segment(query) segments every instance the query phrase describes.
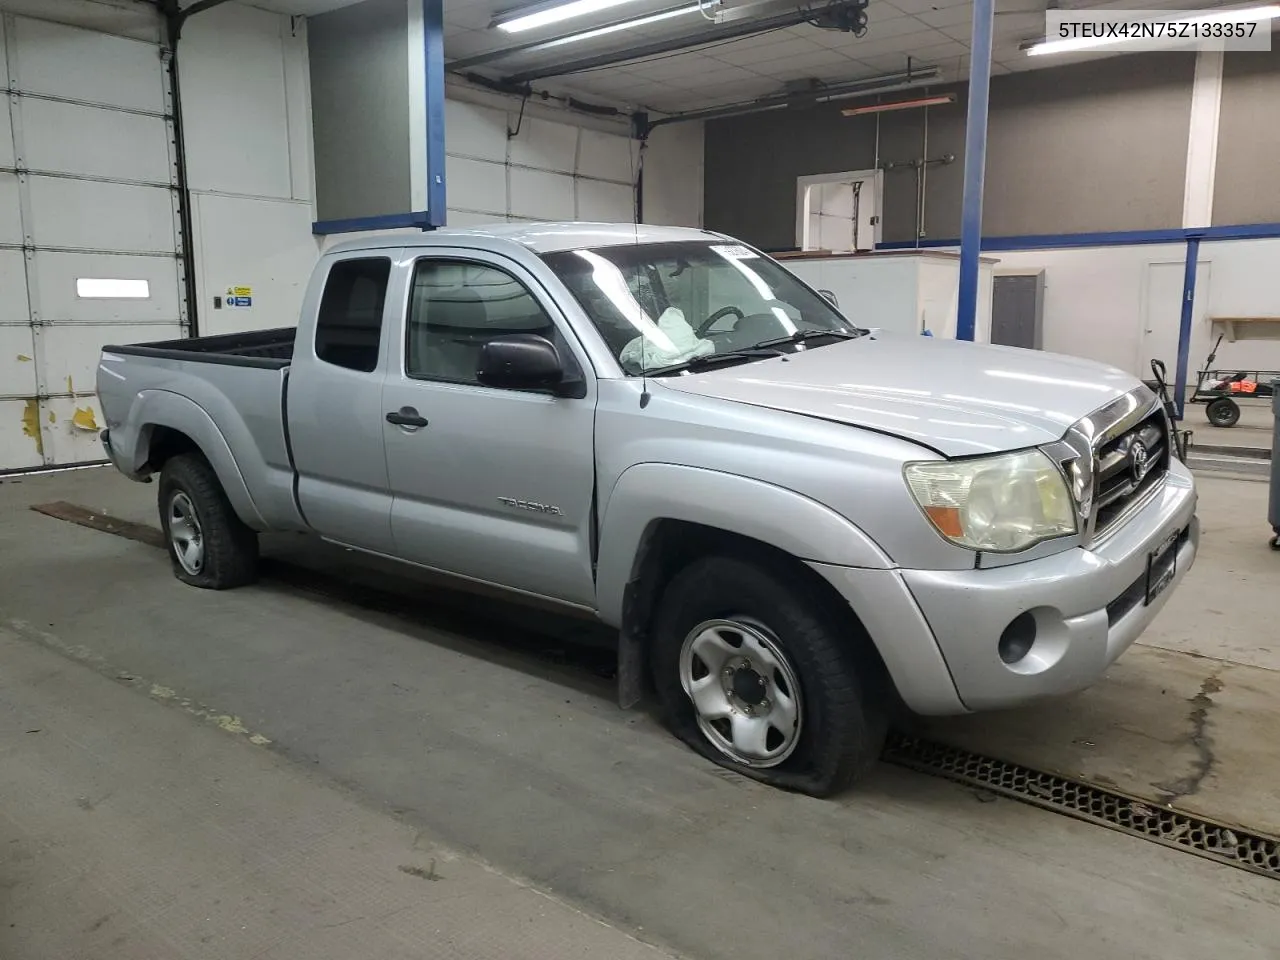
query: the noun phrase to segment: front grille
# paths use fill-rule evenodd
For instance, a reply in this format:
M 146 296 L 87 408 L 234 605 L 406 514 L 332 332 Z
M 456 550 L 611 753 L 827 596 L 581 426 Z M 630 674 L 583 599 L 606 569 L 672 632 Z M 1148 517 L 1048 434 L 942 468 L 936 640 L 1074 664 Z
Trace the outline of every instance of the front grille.
M 1163 411 L 1157 407 L 1135 425 L 1114 437 L 1104 436 L 1094 449 L 1093 493 L 1092 504 L 1094 537 L 1102 534 L 1122 516 L 1128 507 L 1162 483 L 1168 471 L 1170 447 L 1167 422 Z

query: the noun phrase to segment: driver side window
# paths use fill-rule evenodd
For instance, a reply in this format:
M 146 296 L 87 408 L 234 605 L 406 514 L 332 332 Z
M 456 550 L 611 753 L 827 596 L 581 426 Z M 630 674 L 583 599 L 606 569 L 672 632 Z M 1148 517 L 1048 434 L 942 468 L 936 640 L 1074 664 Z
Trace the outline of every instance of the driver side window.
M 568 356 L 558 329 L 537 300 L 519 280 L 495 266 L 460 260 L 421 260 L 416 264 L 411 291 L 406 336 L 405 374 L 414 378 L 476 384 L 481 350 L 489 340 L 513 334 L 538 334 L 555 343 L 563 359 Z

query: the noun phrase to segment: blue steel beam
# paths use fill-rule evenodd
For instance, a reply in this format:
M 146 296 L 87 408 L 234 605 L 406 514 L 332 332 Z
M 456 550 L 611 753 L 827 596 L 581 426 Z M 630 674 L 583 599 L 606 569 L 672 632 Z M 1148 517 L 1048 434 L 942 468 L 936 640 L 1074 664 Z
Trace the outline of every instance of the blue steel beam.
M 957 327 L 957 339 L 972 341 L 975 337 L 981 242 L 982 216 L 994 8 L 994 0 L 974 0 L 966 125 L 965 157 Z
M 423 0 L 423 17 L 425 56 L 426 152 L 428 183 L 427 196 L 428 230 L 445 225 L 447 208 L 445 172 L 446 158 L 445 135 L 445 62 L 443 38 L 444 21 L 443 0 Z
M 1175 380 L 1175 403 L 1178 419 L 1183 419 L 1188 379 L 1189 352 L 1193 323 L 1193 316 L 1200 237 L 1193 236 L 1187 239 L 1183 292 Z

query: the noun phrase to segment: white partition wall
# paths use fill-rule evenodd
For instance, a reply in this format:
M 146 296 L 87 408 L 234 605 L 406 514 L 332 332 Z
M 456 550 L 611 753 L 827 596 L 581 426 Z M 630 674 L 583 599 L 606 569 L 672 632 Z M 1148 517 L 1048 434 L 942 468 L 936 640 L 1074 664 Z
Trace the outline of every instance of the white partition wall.
M 860 326 L 881 328 L 897 333 L 951 338 L 955 337 L 958 302 L 959 260 L 957 254 L 933 251 L 897 251 L 850 255 L 785 255 L 783 264 L 812 287 L 835 294 L 843 313 Z M 981 262 L 976 340 L 989 341 L 995 258 L 983 257 Z

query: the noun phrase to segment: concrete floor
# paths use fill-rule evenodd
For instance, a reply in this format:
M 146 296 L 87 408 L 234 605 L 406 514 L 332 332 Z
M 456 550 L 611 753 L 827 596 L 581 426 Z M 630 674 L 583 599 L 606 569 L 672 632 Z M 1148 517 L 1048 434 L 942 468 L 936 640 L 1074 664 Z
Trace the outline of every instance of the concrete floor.
M 647 714 L 617 711 L 609 684 L 534 618 L 486 605 L 479 621 L 445 593 L 402 586 L 414 613 L 384 612 L 308 593 L 277 579 L 217 595 L 182 587 L 157 549 L 41 516 L 25 507 L 59 499 L 152 524 L 154 491 L 99 470 L 0 483 L 0 863 L 0 956 L 7 960 L 119 957 L 646 957 L 824 960 L 849 954 L 880 958 L 1276 958 L 1280 932 L 1280 887 L 1274 881 L 944 782 L 884 766 L 861 788 L 830 802 L 777 793 L 708 766 L 664 733 Z M 1181 803 L 1218 788 L 1215 804 L 1247 820 L 1274 799 L 1280 768 L 1275 762 L 1277 645 L 1266 598 L 1275 595 L 1280 559 L 1265 549 L 1264 485 L 1208 478 L 1203 482 L 1206 554 L 1145 639 L 1160 645 L 1133 649 L 1095 694 L 1033 711 L 977 719 L 965 736 L 1078 764 L 1082 748 L 1102 760 L 1093 774 L 1130 766 L 1134 782 L 1188 781 L 1188 695 L 1210 675 L 1253 695 L 1206 714 L 1216 763 Z M 1167 725 L 1167 765 L 1134 748 L 1118 762 L 1119 726 Z M 1247 741 L 1227 712 L 1255 725 Z M 1179 685 L 1158 686 L 1164 669 Z

